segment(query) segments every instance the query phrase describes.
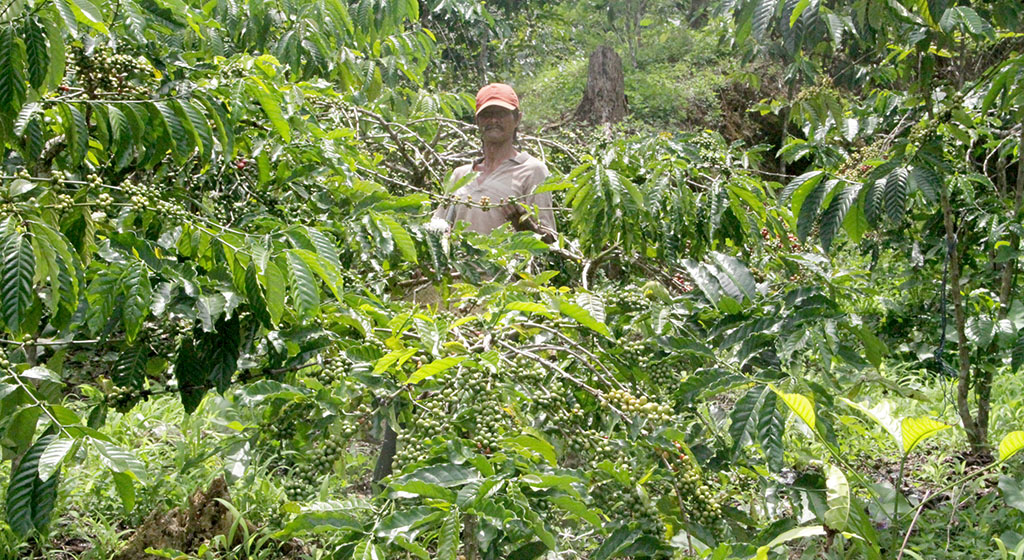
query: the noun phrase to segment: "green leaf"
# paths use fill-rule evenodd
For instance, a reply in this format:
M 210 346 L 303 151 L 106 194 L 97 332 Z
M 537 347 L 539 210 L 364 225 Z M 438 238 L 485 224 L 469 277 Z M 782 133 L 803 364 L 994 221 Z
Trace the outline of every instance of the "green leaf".
M 383 373 L 396 364 L 400 366 L 410 358 L 418 351 L 414 348 L 405 349 L 403 348 L 390 352 L 376 361 L 373 371 L 374 376 Z
M 746 439 L 754 441 L 758 425 L 759 415 L 763 407 L 766 396 L 775 394 L 765 385 L 755 385 L 748 390 L 735 404 L 730 417 L 729 434 L 732 439 L 732 455 L 737 458 L 742 451 Z
M 508 310 L 539 314 L 552 319 L 555 315 L 545 306 L 539 303 L 522 301 L 513 301 L 506 304 L 505 308 Z M 1024 336 L 1022 336 L 1022 340 L 1024 340 Z
M 129 343 L 133 342 L 149 313 L 149 309 L 152 299 L 152 290 L 149 277 L 148 267 L 141 261 L 134 261 L 126 270 L 120 280 L 122 291 L 124 297 L 123 306 L 123 321 L 125 329 L 126 338 Z
M 306 226 L 304 230 L 315 248 L 317 256 L 336 268 L 340 268 L 340 262 L 336 243 L 326 234 L 312 227 Z
M 823 249 L 826 253 L 830 250 L 831 244 L 842 228 L 849 209 L 857 198 L 861 189 L 862 184 L 840 182 L 837 189 L 841 189 L 832 199 L 828 206 L 821 216 L 819 228 L 819 238 Z
M 75 14 L 67 0 L 54 0 L 55 5 L 65 25 L 73 36 L 77 34 L 77 21 Z
M 406 534 L 418 527 L 441 518 L 445 513 L 437 508 L 426 506 L 408 508 L 398 508 L 391 515 L 387 516 L 375 527 L 374 534 L 387 539 L 392 539 L 400 535 Z
M 213 124 L 221 150 L 221 157 L 226 158 L 230 158 L 234 156 L 234 136 L 233 131 L 221 106 L 210 101 L 206 96 L 197 94 L 193 97 L 206 109 L 206 116 Z
M 263 82 L 254 76 L 250 76 L 249 90 L 256 98 L 274 127 L 281 136 L 285 143 L 291 142 L 291 134 L 290 127 L 284 116 L 278 101 Z
M 6 522 L 15 534 L 23 538 L 37 532 L 44 532 L 49 523 L 49 519 L 55 503 L 59 476 L 52 476 L 44 481 L 39 476 L 39 462 L 45 450 L 57 436 L 46 435 L 39 438 L 25 453 L 18 462 L 10 477 L 6 494 Z
M 868 418 L 884 429 L 892 438 L 894 443 L 902 448 L 903 444 L 902 425 L 892 417 L 890 411 L 890 404 L 887 402 L 883 402 L 870 409 L 861 404 L 842 397 L 837 400 L 864 414 Z
M 205 332 L 214 332 L 216 327 L 216 323 L 224 314 L 226 303 L 226 299 L 223 294 L 219 293 L 203 294 L 198 298 L 196 304 L 197 316 L 200 320 L 200 324 Z
M 136 501 L 136 495 L 133 476 L 128 473 L 122 472 L 114 472 L 112 476 L 115 485 L 115 489 L 121 501 L 125 512 L 129 512 L 134 509 Z
M 206 370 L 205 385 L 214 387 L 221 393 L 227 390 L 238 367 L 237 363 L 240 352 L 241 342 L 240 322 L 237 313 L 230 318 L 219 320 L 214 333 L 197 332 L 197 349 L 202 367 Z
M 38 115 L 42 112 L 42 104 L 34 102 L 25 104 L 20 110 L 14 122 L 13 131 L 16 136 L 20 136 L 24 135 L 29 124 Z M 13 195 L 15 191 L 13 184 L 9 187 Z M 28 183 L 30 182 L 22 180 L 23 183 Z
M 883 357 L 888 354 L 888 349 L 884 342 L 877 337 L 867 326 L 863 325 L 859 327 L 850 327 L 850 331 L 851 329 L 863 343 L 865 347 L 865 355 L 870 363 L 877 369 L 881 367 Z
M 38 88 L 45 82 L 50 62 L 49 51 L 46 38 L 46 31 L 38 22 L 37 17 L 26 17 L 22 25 L 21 36 L 25 44 L 29 86 L 33 88 Z
M 143 389 L 147 373 L 146 367 L 151 350 L 146 343 L 137 343 L 122 351 L 115 362 L 111 374 L 111 378 L 117 386 L 130 387 L 137 389 Z
M 755 40 L 760 41 L 764 36 L 766 32 L 769 28 L 777 6 L 777 0 L 755 0 L 755 9 L 752 21 L 752 35 Z
M 396 499 L 412 497 L 420 497 L 440 500 L 451 503 L 455 501 L 457 494 L 452 490 L 433 484 L 417 480 L 413 480 L 400 484 L 392 484 L 389 488 L 391 496 Z
M 611 334 L 607 326 L 597 320 L 584 308 L 576 304 L 568 302 L 556 297 L 553 301 L 552 310 L 572 319 L 580 324 L 610 338 Z
M 156 102 L 151 104 L 156 110 L 156 115 L 163 124 L 171 141 L 171 150 L 176 162 L 183 163 L 190 154 L 192 150 L 192 142 L 184 125 L 175 112 L 173 105 L 167 102 Z
M 826 474 L 826 492 L 828 509 L 824 516 L 824 525 L 833 531 L 845 531 L 850 512 L 850 490 L 848 482 L 842 470 L 829 463 L 825 466 Z
M 864 216 L 871 225 L 878 225 L 884 209 L 884 200 L 883 196 L 885 183 L 883 179 L 874 181 L 866 181 L 865 186 L 862 190 L 864 193 Z
M 642 532 L 638 530 L 633 530 L 626 526 L 617 529 L 603 541 L 600 547 L 590 556 L 590 560 L 609 560 L 607 559 L 618 557 L 620 552 L 624 550 L 638 539 L 643 536 Z
M 929 167 L 917 166 L 912 169 L 907 177 L 908 185 L 911 189 L 915 189 L 921 192 L 927 200 L 934 202 L 939 200 L 939 194 L 943 188 L 943 179 L 938 173 Z
M 793 211 L 798 214 L 796 233 L 801 243 L 805 242 L 815 224 L 824 197 L 835 185 L 836 181 L 832 180 L 824 182 L 819 180 L 808 190 L 800 189 L 795 192 L 793 198 Z
M 28 317 L 33 301 L 33 277 L 36 265 L 35 258 L 30 239 L 24 234 L 16 233 L 6 237 L 0 246 L 0 267 L 0 297 L 3 301 L 0 305 L 0 314 L 9 332 L 19 334 L 29 326 L 23 324 Z
M 71 7 L 77 21 L 86 25 L 105 35 L 109 33 L 103 19 L 103 15 L 99 8 L 89 0 L 72 0 Z
M 466 356 L 453 356 L 434 361 L 419 368 L 412 374 L 406 382 L 407 385 L 415 384 L 427 378 L 435 376 L 460 363 L 466 359 Z
M 37 261 L 44 250 L 48 261 L 50 281 L 49 307 L 51 314 L 58 315 L 60 308 L 65 308 L 68 314 L 75 312 L 79 302 L 79 272 L 80 265 L 77 258 L 71 251 L 69 242 L 62 234 L 49 226 L 41 223 L 32 222 L 28 225 L 33 235 L 33 245 L 37 250 Z
M 999 461 L 1003 462 L 1009 459 L 1024 448 L 1024 431 L 1013 431 L 1005 436 L 1001 441 L 999 445 Z
M 783 468 L 784 450 L 782 439 L 785 431 L 785 419 L 782 412 L 777 405 L 778 397 L 772 392 L 766 395 L 758 416 L 758 441 L 765 455 L 768 466 L 774 472 L 778 472 Z
M 906 167 L 898 167 L 890 172 L 885 181 L 884 197 L 886 214 L 895 223 L 899 223 L 905 214 L 908 191 L 908 171 Z
M 288 251 L 285 257 L 289 268 L 289 275 L 291 290 L 291 296 L 293 304 L 300 317 L 304 318 L 309 317 L 319 308 L 320 302 L 319 290 L 312 272 L 301 257 L 292 251 Z
M 254 261 L 250 261 L 245 273 L 245 287 L 246 295 L 250 310 L 255 318 L 265 327 L 269 329 L 273 327 L 273 322 L 267 308 L 266 298 L 259 280 L 259 276 Z
M 180 396 L 185 412 L 190 414 L 197 408 L 208 388 L 204 366 L 195 347 L 193 339 L 187 337 L 179 346 L 175 361 L 174 370 Z
M 294 254 L 303 260 L 309 269 L 320 277 L 331 291 L 335 298 L 340 301 L 341 297 L 340 289 L 343 283 L 339 269 L 316 253 L 311 251 L 300 249 L 294 249 L 289 252 Z
M 148 474 L 144 465 L 139 459 L 119 446 L 109 442 L 94 438 L 88 438 L 93 447 L 98 453 L 101 460 L 107 468 L 116 473 L 128 473 L 137 480 L 146 484 L 149 479 Z
M 62 117 L 62 125 L 64 130 L 66 142 L 73 165 L 77 166 L 81 165 L 88 151 L 89 137 L 87 125 L 84 114 L 75 105 L 65 103 L 58 106 Z
M 802 14 L 810 4 L 810 0 L 799 0 L 790 15 L 789 22 L 789 26 L 793 27 Z
M 388 215 L 375 214 L 375 218 L 379 223 L 383 223 L 391 233 L 397 247 L 405 260 L 414 264 L 418 263 L 416 250 L 414 242 L 412 238 L 409 234 L 398 222 Z
M 269 261 L 264 269 L 263 284 L 265 292 L 267 307 L 269 313 L 273 324 L 278 324 L 281 320 L 285 310 L 286 281 L 284 275 L 276 264 L 272 261 Z
M 199 109 L 190 101 L 184 100 L 175 104 L 175 108 L 180 110 L 179 115 L 190 130 L 194 135 L 194 139 L 199 147 L 203 160 L 209 160 L 212 154 L 213 142 L 213 132 L 208 122 Z
M 77 441 L 73 439 L 61 438 L 63 439 L 53 439 L 46 447 L 40 456 L 38 463 L 38 476 L 40 480 L 45 481 L 49 480 L 54 474 L 58 472 L 61 464 L 77 445 Z
M 361 541 L 355 548 L 352 555 L 352 560 L 385 560 L 386 557 L 383 551 L 375 544 L 371 541 Z
M 16 34 L 12 25 L 8 24 L 0 28 L 0 109 L 4 109 L 17 112 L 24 100 L 26 90 L 24 72 L 24 64 L 19 46 L 16 40 Z
M 796 192 L 801 189 L 806 193 L 820 182 L 825 176 L 824 171 L 819 170 L 815 170 L 802 174 L 794 179 L 784 188 L 779 197 L 780 202 L 785 202 L 794 197 Z M 770 2 L 771 0 L 765 0 Z
M 472 481 L 481 479 L 480 472 L 468 465 L 458 465 L 448 463 L 423 467 L 413 472 L 397 478 L 393 483 L 400 485 L 415 480 L 421 481 L 447 488 L 463 485 Z
M 34 366 L 20 373 L 18 376 L 24 379 L 31 379 L 56 383 L 60 383 L 62 382 L 60 378 L 55 372 L 44 366 Z
M 548 497 L 549 502 L 558 507 L 586 521 L 595 527 L 603 527 L 604 524 L 598 515 L 588 506 L 579 500 L 567 495 Z
M 999 478 L 998 486 L 1005 503 L 1009 506 L 1018 510 L 1024 513 L 1024 490 L 1022 490 L 1020 482 L 1009 476 L 1003 475 Z
M 457 560 L 459 545 L 460 522 L 458 509 L 453 508 L 444 519 L 438 534 L 438 542 L 436 560 Z
M 744 263 L 735 257 L 716 252 L 712 252 L 712 256 L 719 268 L 739 290 L 743 296 L 752 301 L 757 297 L 757 289 L 755 280 Z
M 772 389 L 794 413 L 804 421 L 813 431 L 816 430 L 816 418 L 813 405 L 810 399 L 802 395 L 794 393 L 784 393 L 772 387 Z
M 299 513 L 280 531 L 273 536 L 279 539 L 287 539 L 296 534 L 323 533 L 337 534 L 343 532 L 364 532 L 364 526 L 348 507 L 343 509 L 339 504 L 338 508 L 326 511 L 320 510 Z
M 951 426 L 927 417 L 919 417 L 917 418 L 906 418 L 902 421 L 901 428 L 901 440 L 904 453 L 908 454 L 915 448 L 918 443 L 940 431 L 951 427 Z
M 557 463 L 557 458 L 555 448 L 548 442 L 542 439 L 538 436 L 527 434 L 522 434 L 517 436 L 509 438 L 503 441 L 503 444 L 511 444 L 528 450 L 537 453 L 547 461 L 550 465 L 555 466 Z
M 306 394 L 305 390 L 276 381 L 264 379 L 244 386 L 238 389 L 236 393 L 236 398 L 241 406 L 252 407 L 269 400 L 277 399 L 290 400 L 296 400 Z
M 780 545 L 793 540 L 817 536 L 822 536 L 826 534 L 824 526 L 820 525 L 799 527 L 786 531 L 779 535 L 766 545 L 759 547 L 754 558 L 757 560 L 768 560 L 767 552 Z

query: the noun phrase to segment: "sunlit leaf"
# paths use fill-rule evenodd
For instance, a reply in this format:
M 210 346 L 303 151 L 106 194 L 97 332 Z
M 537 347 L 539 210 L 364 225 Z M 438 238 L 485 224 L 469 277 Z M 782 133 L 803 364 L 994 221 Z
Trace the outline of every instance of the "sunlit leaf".
M 847 522 L 850 512 L 850 488 L 844 473 L 837 467 L 830 463 L 825 466 L 826 474 L 827 504 L 829 509 L 824 514 L 825 527 L 837 531 L 846 531 Z
M 909 453 L 922 441 L 938 432 L 951 427 L 951 426 L 934 420 L 927 417 L 919 417 L 917 418 L 906 418 L 902 421 L 901 428 L 901 440 L 904 453 Z
M 1006 435 L 1001 441 L 999 445 L 999 461 L 1002 462 L 1008 460 L 1022 449 L 1024 449 L 1024 431 L 1013 431 Z
M 810 427 L 812 431 L 816 429 L 816 419 L 813 404 L 806 396 L 794 393 L 783 393 L 773 387 L 772 389 L 794 413 Z

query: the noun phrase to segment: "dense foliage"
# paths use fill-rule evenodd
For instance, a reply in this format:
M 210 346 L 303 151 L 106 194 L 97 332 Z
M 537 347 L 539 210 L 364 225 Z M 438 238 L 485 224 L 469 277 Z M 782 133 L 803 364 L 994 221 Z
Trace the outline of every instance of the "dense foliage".
M 40 557 L 83 534 L 93 545 L 81 557 L 113 557 L 121 530 L 132 529 L 222 475 L 232 484 L 231 531 L 182 546 L 151 543 L 163 557 L 456 558 L 882 558 L 948 554 L 921 525 L 938 526 L 966 494 L 980 515 L 1006 503 L 965 550 L 1020 555 L 1021 483 L 1012 472 L 1024 443 L 1017 372 L 1024 359 L 1024 314 L 1017 277 L 1024 198 L 1021 9 L 1015 2 L 754 0 L 682 3 L 624 0 L 533 6 L 527 3 L 303 0 L 189 3 L 160 0 L 13 0 L 0 15 L 0 137 L 3 143 L 0 243 L 0 428 L 5 486 L 0 555 Z M 630 64 L 663 70 L 631 86 L 639 131 L 688 120 L 659 102 L 659 84 L 682 76 L 673 29 L 693 26 L 697 45 L 721 35 L 710 64 L 727 54 L 755 110 L 781 125 L 771 144 L 752 145 L 742 130 L 623 134 L 572 128 L 523 140 L 523 149 L 548 161 L 561 236 L 554 245 L 506 228 L 487 236 L 425 227 L 433 207 L 450 199 L 445 175 L 476 148 L 466 83 L 516 68 L 543 80 L 553 38 L 582 47 L 598 36 L 618 40 Z M 961 453 L 955 465 L 921 465 L 924 453 Z M 398 453 L 369 472 L 393 431 Z M 573 38 L 574 13 L 595 26 Z

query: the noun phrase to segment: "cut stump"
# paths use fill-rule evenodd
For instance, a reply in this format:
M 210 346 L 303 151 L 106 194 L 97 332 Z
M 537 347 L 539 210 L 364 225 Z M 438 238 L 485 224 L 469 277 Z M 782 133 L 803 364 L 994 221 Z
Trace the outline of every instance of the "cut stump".
M 610 46 L 600 46 L 592 54 L 589 61 L 587 83 L 583 98 L 574 114 L 575 120 L 598 124 L 603 124 L 619 122 L 625 117 L 628 111 L 624 88 L 624 76 L 621 58 Z

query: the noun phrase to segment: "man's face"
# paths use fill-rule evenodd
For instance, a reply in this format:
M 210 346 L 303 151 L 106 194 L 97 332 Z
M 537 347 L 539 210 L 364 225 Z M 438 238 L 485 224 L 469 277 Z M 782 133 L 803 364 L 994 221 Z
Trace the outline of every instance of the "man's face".
M 503 143 L 511 140 L 521 118 L 518 112 L 496 106 L 490 106 L 482 110 L 476 117 L 476 122 L 483 140 L 488 143 Z

